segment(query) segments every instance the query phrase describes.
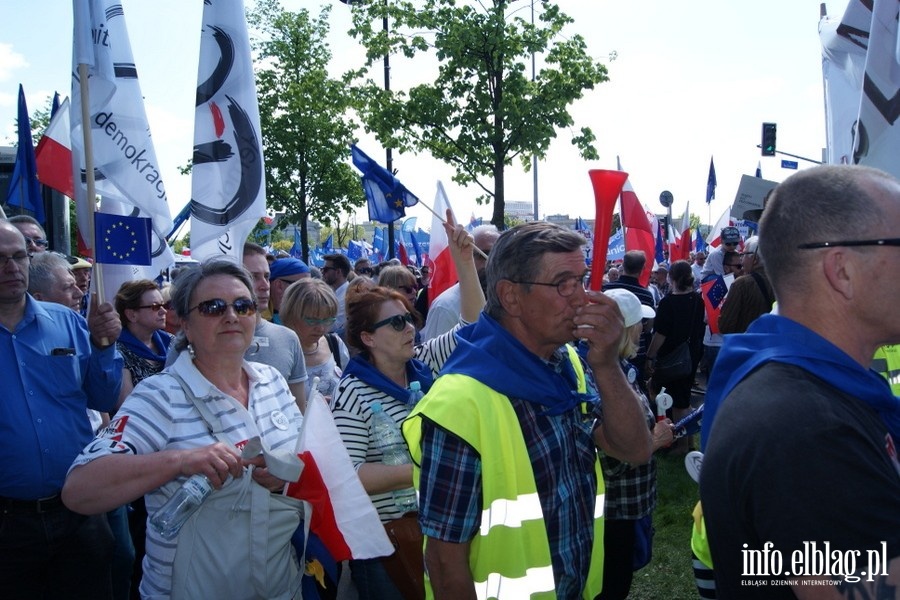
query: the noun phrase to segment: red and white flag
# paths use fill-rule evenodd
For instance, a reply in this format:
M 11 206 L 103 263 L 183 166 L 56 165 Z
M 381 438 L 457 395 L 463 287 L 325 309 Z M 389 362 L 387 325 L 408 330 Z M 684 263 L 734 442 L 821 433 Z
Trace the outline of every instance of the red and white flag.
M 298 453 L 304 464 L 304 469 L 298 482 L 290 484 L 287 495 L 310 502 L 312 509 L 310 530 L 318 536 L 336 561 L 372 558 L 390 555 L 395 551 L 387 536 L 372 502 L 362 485 L 336 427 L 326 399 L 316 390 L 309 401 L 301 430 Z
M 40 140 L 35 151 L 38 178 L 41 183 L 56 190 L 70 198 L 75 197 L 72 169 L 72 156 L 70 136 L 69 101 L 67 97 L 57 110 Z
M 721 243 L 721 233 L 723 228 L 729 226 L 733 225 L 730 215 L 730 207 L 725 209 L 725 210 L 713 228 L 707 239 L 707 244 L 712 247 L 718 247 Z
M 680 260 L 690 260 L 691 238 L 691 233 L 689 213 L 689 204 L 686 206 L 681 225 L 680 234 L 675 243 L 670 246 L 670 263 Z
M 436 195 L 433 210 L 435 214 L 432 218 L 428 256 L 433 261 L 432 272 L 428 293 L 429 305 L 444 291 L 456 284 L 458 280 L 458 275 L 450 253 L 448 237 L 444 228 L 442 219 L 448 209 L 452 210 L 444 189 L 442 183 L 438 181 Z M 456 217 L 453 212 L 454 222 Z M 441 215 L 440 219 L 435 215 Z
M 204 2 L 195 118 L 191 213 L 191 249 L 193 258 L 201 262 L 215 256 L 229 256 L 240 263 L 244 243 L 254 226 L 266 215 L 264 165 L 258 104 L 243 0 L 226 2 Z
M 620 202 L 622 223 L 625 228 L 625 245 L 626 251 L 633 250 L 640 250 L 644 251 L 646 259 L 644 268 L 639 278 L 639 283 L 645 287 L 649 285 L 649 280 L 653 267 L 655 252 L 655 236 L 654 231 L 647 216 L 647 212 L 639 200 L 633 188 L 629 178 L 624 185 L 620 197 Z M 622 170 L 621 163 L 617 156 L 617 164 L 618 170 Z

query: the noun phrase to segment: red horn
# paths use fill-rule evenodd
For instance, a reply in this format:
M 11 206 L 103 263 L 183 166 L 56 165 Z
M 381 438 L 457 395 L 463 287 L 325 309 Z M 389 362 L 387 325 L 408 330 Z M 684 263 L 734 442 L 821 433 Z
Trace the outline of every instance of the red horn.
M 601 290 L 614 209 L 618 197 L 628 177 L 628 173 L 623 171 L 594 169 L 589 171 L 589 176 L 594 190 L 596 214 L 593 242 L 590 289 L 597 291 Z

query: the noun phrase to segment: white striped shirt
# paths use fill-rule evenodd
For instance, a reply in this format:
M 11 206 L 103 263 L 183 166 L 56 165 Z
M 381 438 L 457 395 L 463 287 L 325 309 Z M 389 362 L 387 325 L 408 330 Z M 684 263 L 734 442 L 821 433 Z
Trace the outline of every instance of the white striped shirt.
M 354 376 L 345 374 L 339 383 L 333 411 L 335 423 L 352 461 L 357 471 L 363 463 L 382 463 L 382 454 L 372 440 L 370 426 L 372 414 L 369 403 L 376 401 L 380 402 L 385 412 L 399 425 L 409 414 L 411 406 L 371 387 Z M 437 376 L 444 363 L 457 346 L 456 333 L 458 326 L 448 332 L 416 347 L 415 358 L 423 362 L 431 369 L 433 377 Z M 391 492 L 369 495 L 383 523 L 401 517 L 403 513 L 397 509 Z
M 236 400 L 222 392 L 200 374 L 187 352 L 182 352 L 174 364 L 160 374 L 144 379 L 127 398 L 113 420 L 82 453 L 73 463 L 73 467 L 110 454 L 148 454 L 162 450 L 188 449 L 206 446 L 217 442 L 199 412 L 170 371 L 182 377 L 196 397 L 208 405 L 212 413 L 220 418 L 227 438 L 240 449 L 255 433 L 249 429 L 244 418 L 248 411 L 266 445 L 272 450 L 297 448 L 302 418 L 284 379 L 273 367 L 244 361 L 243 367 L 250 381 L 249 410 L 245 410 Z M 148 526 L 143 572 L 140 590 L 142 598 L 169 598 L 171 591 L 172 568 L 178 539 L 166 541 Z M 153 515 L 187 478 L 180 477 L 146 494 L 145 498 L 148 515 Z

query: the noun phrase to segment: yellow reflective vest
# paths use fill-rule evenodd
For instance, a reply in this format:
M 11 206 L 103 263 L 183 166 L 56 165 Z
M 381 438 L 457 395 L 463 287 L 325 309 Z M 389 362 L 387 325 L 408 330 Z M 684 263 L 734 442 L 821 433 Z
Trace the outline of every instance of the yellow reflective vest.
M 889 345 L 880 347 L 875 353 L 872 365 L 872 369 L 884 376 L 888 381 L 895 396 L 900 396 L 900 345 Z
M 422 427 L 421 420 L 425 417 L 461 438 L 479 453 L 482 465 L 482 509 L 480 529 L 470 544 L 469 564 L 479 600 L 551 599 L 556 597 L 549 543 L 532 466 L 518 419 L 508 398 L 466 375 L 449 374 L 440 376 L 424 400 L 419 402 L 402 426 L 414 463 L 413 481 L 418 490 L 420 477 Z M 599 460 L 594 460 L 597 480 L 592 558 L 583 598 L 592 600 L 600 591 L 602 586 L 604 485 Z M 585 375 L 574 349 L 570 348 L 570 359 L 575 367 L 579 392 L 586 392 Z M 426 598 L 433 595 L 426 572 Z

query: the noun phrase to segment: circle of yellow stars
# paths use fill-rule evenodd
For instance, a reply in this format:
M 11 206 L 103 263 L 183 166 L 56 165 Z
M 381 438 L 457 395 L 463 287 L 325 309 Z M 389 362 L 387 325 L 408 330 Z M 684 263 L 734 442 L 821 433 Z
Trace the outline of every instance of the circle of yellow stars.
M 107 229 L 104 236 L 104 242 L 109 253 L 118 260 L 124 260 L 137 250 L 138 237 L 136 231 L 129 225 L 120 221 L 112 224 Z M 114 235 L 118 235 L 117 245 L 122 244 L 123 240 L 125 246 L 129 246 L 130 241 L 130 247 L 125 250 L 121 251 L 112 248 L 111 239 Z M 116 234 L 116 230 L 123 227 L 123 232 Z

